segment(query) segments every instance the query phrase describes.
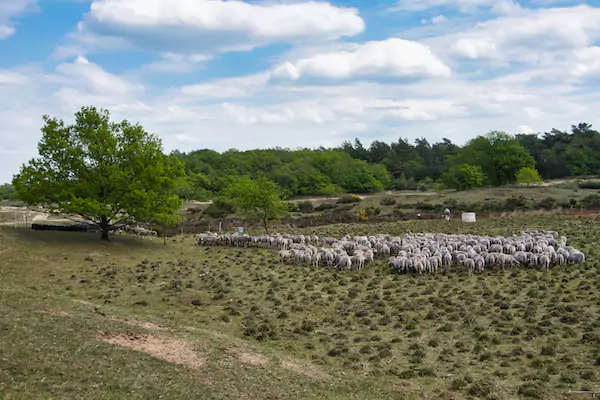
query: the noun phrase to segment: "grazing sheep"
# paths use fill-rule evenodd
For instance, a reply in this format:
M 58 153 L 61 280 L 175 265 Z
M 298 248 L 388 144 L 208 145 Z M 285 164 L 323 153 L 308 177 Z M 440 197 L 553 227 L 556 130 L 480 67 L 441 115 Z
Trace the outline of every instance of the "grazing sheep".
M 321 238 L 317 236 L 280 234 L 256 236 L 234 233 L 219 234 L 208 232 L 196 235 L 196 243 L 201 246 L 259 247 L 279 249 L 278 256 L 283 262 L 293 262 L 297 264 L 317 267 L 322 263 L 328 267 L 336 266 L 341 269 L 350 269 L 354 264 L 359 270 L 375 262 L 375 258 L 387 259 L 395 271 L 420 274 L 427 273 L 437 273 L 440 267 L 450 268 L 455 265 L 462 265 L 469 273 L 482 272 L 487 268 L 498 266 L 502 268 L 525 265 L 547 269 L 553 264 L 564 265 L 585 262 L 585 255 L 571 246 L 566 246 L 567 238 L 558 236 L 554 231 L 530 230 L 508 237 L 481 237 L 473 235 L 457 235 L 422 233 L 416 234 L 408 233 L 401 237 L 382 234 L 367 236 L 346 236 L 338 240 L 330 237 Z M 126 226 L 124 229 L 142 236 L 154 236 L 154 231 L 143 228 Z M 324 246 L 319 249 L 314 245 L 321 242 Z

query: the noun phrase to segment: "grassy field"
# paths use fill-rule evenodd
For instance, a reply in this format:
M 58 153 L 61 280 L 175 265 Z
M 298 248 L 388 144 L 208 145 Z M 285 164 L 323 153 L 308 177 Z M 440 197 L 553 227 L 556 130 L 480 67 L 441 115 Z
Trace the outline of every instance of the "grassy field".
M 576 182 L 550 181 L 549 186 L 529 187 L 508 187 L 484 188 L 465 191 L 458 191 L 446 190 L 440 193 L 432 191 L 388 191 L 379 193 L 362 195 L 362 201 L 347 205 L 357 211 L 369 207 L 379 207 L 382 214 L 389 214 L 394 212 L 399 205 L 404 205 L 401 211 L 418 213 L 417 209 L 408 206 L 418 203 L 442 204 L 446 201 L 453 200 L 464 203 L 482 202 L 488 200 L 504 201 L 511 196 L 515 197 L 522 196 L 528 199 L 539 200 L 551 197 L 559 202 L 563 201 L 567 202 L 572 199 L 578 201 L 592 194 L 598 194 L 598 190 L 592 189 L 576 189 Z M 316 206 L 325 203 L 336 204 L 337 197 L 301 197 L 290 200 L 296 202 L 309 200 Z M 397 202 L 393 205 L 381 205 L 382 198 L 391 197 Z M 313 215 L 319 215 L 316 211 Z
M 75 398 L 97 399 L 146 398 L 259 399 L 454 399 L 477 398 L 500 399 L 526 398 L 549 399 L 573 398 L 569 390 L 600 390 L 600 327 L 599 220 L 592 217 L 530 216 L 521 219 L 487 220 L 470 225 L 436 220 L 381 224 L 345 224 L 306 229 L 301 232 L 328 235 L 422 232 L 493 234 L 511 235 L 525 228 L 555 229 L 589 257 L 585 264 L 542 271 L 527 269 L 489 271 L 473 277 L 455 269 L 432 276 L 394 275 L 383 260 L 360 272 L 344 272 L 278 264 L 275 251 L 250 248 L 199 248 L 191 236 L 170 238 L 166 247 L 159 241 L 118 238 L 112 243 L 102 243 L 92 234 L 37 231 L 0 227 L 0 393 L 4 399 Z

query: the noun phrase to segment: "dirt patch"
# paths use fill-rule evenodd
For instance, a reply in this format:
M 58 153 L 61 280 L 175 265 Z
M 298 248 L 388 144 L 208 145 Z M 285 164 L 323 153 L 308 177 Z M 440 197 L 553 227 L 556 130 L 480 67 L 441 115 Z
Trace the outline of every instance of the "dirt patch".
M 128 318 L 130 319 L 125 319 L 112 316 L 108 318 L 113 321 L 119 322 L 133 326 L 141 327 L 141 328 L 149 330 L 163 331 L 168 329 L 164 327 L 153 323 L 140 321 L 139 320 Z
M 70 317 L 73 315 L 69 313 L 64 311 L 52 309 L 44 307 L 39 309 L 35 310 L 36 312 L 55 316 L 64 317 Z
M 296 362 L 287 360 L 288 361 L 282 361 L 282 366 L 287 369 L 292 371 L 309 377 L 314 379 L 323 380 L 329 379 L 331 377 L 323 371 L 319 370 L 313 366 L 300 364 Z
M 96 305 L 88 301 L 76 299 L 74 299 L 73 302 L 74 302 L 90 306 L 94 306 L 95 307 Z
M 120 333 L 116 334 L 106 333 L 102 332 L 98 339 L 111 344 L 129 348 L 141 352 L 148 354 L 156 358 L 185 366 L 192 369 L 200 369 L 205 365 L 205 360 L 195 350 L 195 346 L 190 342 L 184 340 L 150 335 L 145 335 L 129 333 L 125 334 Z
M 266 357 L 256 353 L 242 352 L 236 352 L 237 359 L 241 362 L 247 364 L 255 366 L 265 366 L 269 364 L 270 360 Z

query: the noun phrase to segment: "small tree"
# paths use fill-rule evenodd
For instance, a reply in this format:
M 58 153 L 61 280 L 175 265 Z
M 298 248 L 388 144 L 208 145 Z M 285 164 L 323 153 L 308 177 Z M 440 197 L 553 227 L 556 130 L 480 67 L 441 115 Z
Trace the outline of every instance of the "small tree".
M 204 210 L 204 214 L 211 218 L 217 219 L 219 222 L 219 232 L 221 229 L 221 224 L 223 219 L 235 212 L 235 206 L 232 201 L 222 197 L 214 199 L 212 203 Z
M 163 243 L 166 247 L 166 232 L 167 228 L 173 228 L 177 226 L 181 222 L 184 220 L 184 217 L 178 214 L 169 212 L 167 209 L 166 211 L 162 212 L 159 211 L 154 214 L 153 220 L 156 224 L 160 225 L 162 230 L 163 236 Z
M 540 177 L 539 173 L 536 168 L 530 167 L 524 167 L 519 170 L 515 176 L 517 184 L 523 184 L 527 186 L 542 184 L 543 182 L 542 178 Z
M 178 212 L 182 202 L 174 192 L 175 187 L 184 173 L 183 166 L 179 161 L 163 154 L 161 141 L 156 136 L 148 134 L 140 125 L 133 125 L 125 120 L 119 123 L 111 122 L 109 112 L 91 107 L 83 107 L 75 116 L 75 124 L 67 125 L 61 120 L 44 116 L 45 125 L 42 129 L 42 138 L 38 144 L 39 158 L 30 160 L 13 179 L 13 183 L 23 201 L 29 205 L 43 205 L 51 212 L 76 215 L 100 226 L 102 240 L 108 240 L 110 231 L 123 221 L 152 221 L 158 219 L 166 221 Z
M 485 175 L 480 167 L 467 164 L 459 164 L 451 167 L 447 172 L 442 175 L 441 179 L 445 186 L 458 190 L 466 190 L 477 187 L 481 187 L 485 179 Z
M 235 201 L 239 209 L 250 219 L 260 221 L 268 235 L 268 224 L 269 220 L 278 219 L 287 213 L 287 208 L 281 197 L 280 190 L 276 183 L 267 179 L 263 175 L 259 175 L 255 180 L 248 177 L 239 178 L 226 189 L 225 193 Z

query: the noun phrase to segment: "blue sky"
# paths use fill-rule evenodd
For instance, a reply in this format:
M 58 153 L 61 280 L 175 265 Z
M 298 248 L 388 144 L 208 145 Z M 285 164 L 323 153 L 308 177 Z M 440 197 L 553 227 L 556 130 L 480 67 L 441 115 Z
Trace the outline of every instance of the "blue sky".
M 71 121 L 75 111 L 85 104 L 108 108 L 114 118 L 140 122 L 147 130 L 160 136 L 167 151 L 212 148 L 220 151 L 233 148 L 333 146 L 358 136 L 366 145 L 376 139 L 390 142 L 402 138 L 436 141 L 446 137 L 459 144 L 494 129 L 513 133 L 544 132 L 553 128 L 566 129 L 580 121 L 600 125 L 600 1 L 538 0 L 337 0 L 328 2 L 297 0 L 0 0 L 0 182 L 8 182 L 23 162 L 35 157 L 44 113 Z

